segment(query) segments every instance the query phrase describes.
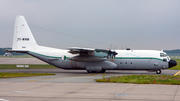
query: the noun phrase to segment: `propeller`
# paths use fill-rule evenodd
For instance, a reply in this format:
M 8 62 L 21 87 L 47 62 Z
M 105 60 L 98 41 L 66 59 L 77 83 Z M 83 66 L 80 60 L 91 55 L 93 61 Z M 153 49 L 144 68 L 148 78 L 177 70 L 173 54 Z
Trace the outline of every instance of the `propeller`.
M 118 53 L 114 51 L 110 50 L 108 52 L 108 56 L 113 57 L 115 57 Z

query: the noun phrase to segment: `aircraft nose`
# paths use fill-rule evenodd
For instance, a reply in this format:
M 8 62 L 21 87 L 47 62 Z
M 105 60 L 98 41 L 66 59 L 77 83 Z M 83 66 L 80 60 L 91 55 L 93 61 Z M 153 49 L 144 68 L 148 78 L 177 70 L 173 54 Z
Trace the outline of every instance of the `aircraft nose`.
M 169 64 L 169 68 L 173 67 L 177 65 L 177 62 L 174 60 L 170 59 Z

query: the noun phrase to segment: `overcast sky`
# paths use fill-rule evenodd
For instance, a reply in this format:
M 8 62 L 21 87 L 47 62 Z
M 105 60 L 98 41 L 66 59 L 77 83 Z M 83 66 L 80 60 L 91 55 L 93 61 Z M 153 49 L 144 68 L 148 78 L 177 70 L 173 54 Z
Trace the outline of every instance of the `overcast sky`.
M 39 45 L 47 46 L 57 48 L 79 47 L 100 48 L 112 48 L 121 49 L 126 47 L 130 47 L 132 49 L 155 49 L 159 50 L 164 49 L 168 50 L 175 49 L 180 49 L 180 0 L 0 0 L 0 47 L 12 47 L 12 43 L 14 28 L 15 19 L 17 15 L 23 15 L 28 23 L 31 30 L 36 40 Z

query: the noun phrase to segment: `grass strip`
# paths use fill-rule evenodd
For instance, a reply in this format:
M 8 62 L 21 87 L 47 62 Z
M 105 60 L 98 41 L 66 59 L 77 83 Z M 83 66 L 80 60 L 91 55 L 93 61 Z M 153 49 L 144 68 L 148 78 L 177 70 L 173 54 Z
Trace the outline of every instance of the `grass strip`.
M 12 64 L 0 64 L 0 69 L 56 69 L 58 68 L 51 65 L 29 65 L 29 67 L 15 67 L 18 65 Z
M 120 76 L 114 77 L 116 76 L 110 77 L 106 77 L 105 79 L 104 75 L 102 79 L 97 79 L 94 81 L 99 82 L 106 82 L 121 83 L 126 83 L 141 84 L 159 84 L 174 85 L 180 85 L 180 75 L 175 76 L 169 75 L 129 75 L 125 76 Z
M 24 77 L 37 76 L 43 76 L 54 75 L 56 74 L 48 73 L 0 73 L 0 78 L 11 78 L 20 77 Z

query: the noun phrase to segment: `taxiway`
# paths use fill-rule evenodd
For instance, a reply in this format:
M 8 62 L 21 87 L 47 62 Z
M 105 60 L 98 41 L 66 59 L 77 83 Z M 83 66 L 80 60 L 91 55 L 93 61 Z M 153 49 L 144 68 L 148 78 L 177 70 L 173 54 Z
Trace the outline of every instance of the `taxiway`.
M 180 97 L 180 90 L 179 85 L 171 85 L 149 84 L 136 84 L 114 83 L 98 83 L 93 80 L 98 79 L 104 77 L 129 75 L 133 74 L 138 75 L 158 75 L 154 72 L 140 71 L 120 71 L 122 70 L 114 71 L 108 71 L 105 73 L 88 73 L 84 70 L 73 70 L 51 69 L 0 69 L 0 72 L 8 72 L 15 73 L 13 72 L 45 73 L 54 73 L 57 75 L 49 76 L 23 77 L 17 78 L 0 79 L 0 101 L 57 101 L 95 101 L 115 101 L 119 100 L 124 101 L 179 101 Z M 43 62 L 34 58 L 23 58 L 25 59 L 19 58 L 20 59 L 14 58 L 3 58 L 5 59 L 0 58 L 1 62 L 0 64 L 44 64 Z M 177 70 L 163 70 L 160 75 L 174 75 L 180 72 Z
M 57 75 L 49 76 L 27 77 L 14 78 L 4 79 L 0 79 L 0 101 L 30 101 L 34 100 L 39 101 L 60 101 L 58 100 L 65 101 L 85 101 L 83 100 L 90 101 L 115 101 L 119 100 L 124 101 L 179 101 L 180 97 L 180 90 L 179 85 L 170 85 L 148 84 L 135 84 L 113 83 L 98 83 L 93 80 L 98 79 L 104 76 L 108 77 L 111 76 L 118 76 L 134 74 L 138 75 L 145 74 L 152 75 L 156 75 L 155 73 L 144 71 L 109 71 L 105 74 L 99 73 L 91 73 L 89 74 L 82 70 L 75 71 L 58 69 L 24 69 L 8 70 L 4 69 L 0 72 L 28 72 L 41 73 L 43 72 L 54 73 Z M 173 75 L 179 71 L 171 70 L 164 70 L 162 74 L 166 74 Z

